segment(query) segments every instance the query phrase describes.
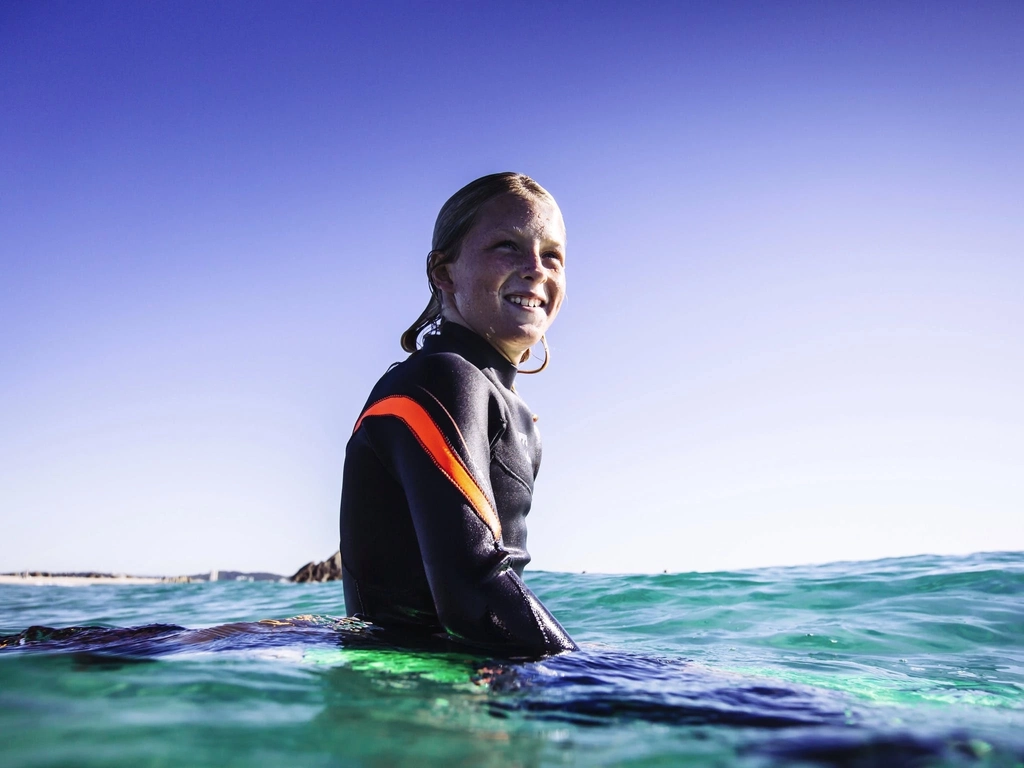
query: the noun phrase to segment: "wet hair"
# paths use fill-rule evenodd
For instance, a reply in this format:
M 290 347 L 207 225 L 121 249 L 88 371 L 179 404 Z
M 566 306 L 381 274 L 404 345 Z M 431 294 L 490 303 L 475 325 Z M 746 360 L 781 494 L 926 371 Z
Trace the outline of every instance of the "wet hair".
M 431 296 L 426 307 L 417 319 L 401 336 L 401 346 L 407 353 L 416 351 L 421 332 L 435 333 L 442 322 L 442 309 L 441 292 L 433 282 L 431 274 L 438 267 L 455 261 L 458 257 L 463 241 L 475 222 L 481 208 L 490 201 L 505 194 L 513 194 L 525 199 L 546 198 L 553 200 L 552 196 L 538 183 L 526 175 L 510 172 L 502 172 L 481 177 L 464 186 L 448 199 L 442 207 L 435 222 L 431 250 L 427 257 L 426 270 Z

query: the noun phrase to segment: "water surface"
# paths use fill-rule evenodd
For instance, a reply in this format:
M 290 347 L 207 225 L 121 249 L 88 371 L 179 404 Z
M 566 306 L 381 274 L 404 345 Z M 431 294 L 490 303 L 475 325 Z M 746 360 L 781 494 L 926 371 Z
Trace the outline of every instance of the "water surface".
M 725 573 L 629 576 L 527 572 L 528 583 L 582 646 L 582 652 L 519 664 L 476 654 L 398 648 L 360 623 L 345 620 L 340 584 L 300 585 L 256 582 L 68 587 L 0 585 L 0 748 L 5 766 L 440 765 L 935 765 L 1024 766 L 1024 552 L 959 557 L 928 557 Z

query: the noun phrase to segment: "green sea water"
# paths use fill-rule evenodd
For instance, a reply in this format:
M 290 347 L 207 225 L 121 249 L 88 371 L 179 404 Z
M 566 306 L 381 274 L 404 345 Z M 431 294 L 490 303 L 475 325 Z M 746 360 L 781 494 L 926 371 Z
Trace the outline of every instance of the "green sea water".
M 927 557 L 724 573 L 632 576 L 528 572 L 527 581 L 583 648 L 577 653 L 521 664 L 472 654 L 417 651 L 392 646 L 358 623 L 345 622 L 341 584 L 217 583 L 74 587 L 0 585 L 0 744 L 2 766 L 245 766 L 824 765 L 837 766 L 1024 765 L 1024 552 L 957 557 Z M 280 624 L 255 621 L 305 617 Z

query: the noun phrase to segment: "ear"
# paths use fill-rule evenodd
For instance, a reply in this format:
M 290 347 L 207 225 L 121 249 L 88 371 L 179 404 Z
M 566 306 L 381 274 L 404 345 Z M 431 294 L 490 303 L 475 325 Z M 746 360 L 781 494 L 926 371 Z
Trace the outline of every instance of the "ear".
M 452 294 L 455 290 L 454 282 L 450 271 L 451 263 L 446 261 L 446 257 L 444 253 L 437 251 L 431 255 L 431 265 L 429 269 L 429 274 L 431 282 L 443 293 Z

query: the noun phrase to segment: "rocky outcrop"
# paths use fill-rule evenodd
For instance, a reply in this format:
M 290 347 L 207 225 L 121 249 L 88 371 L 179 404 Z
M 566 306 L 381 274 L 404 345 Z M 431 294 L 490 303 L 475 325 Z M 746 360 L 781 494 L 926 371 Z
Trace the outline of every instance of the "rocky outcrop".
M 312 562 L 308 563 L 298 570 L 289 580 L 296 583 L 315 582 L 324 582 L 342 579 L 341 560 L 340 550 L 325 561 L 318 563 Z

